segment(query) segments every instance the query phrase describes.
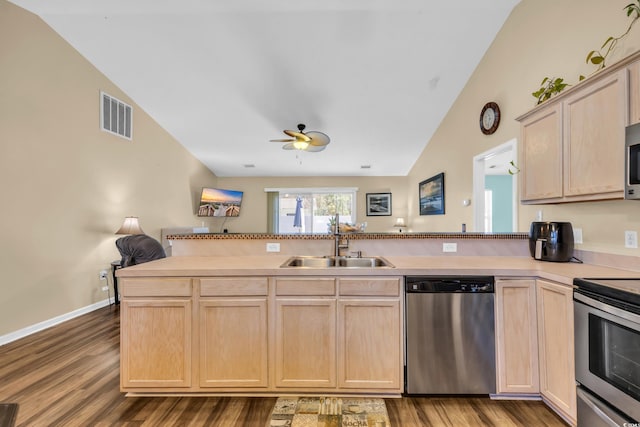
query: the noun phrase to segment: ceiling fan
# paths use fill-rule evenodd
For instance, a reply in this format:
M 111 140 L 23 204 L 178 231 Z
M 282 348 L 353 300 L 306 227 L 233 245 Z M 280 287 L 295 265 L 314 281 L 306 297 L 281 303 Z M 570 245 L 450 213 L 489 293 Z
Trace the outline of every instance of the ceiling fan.
M 292 138 L 270 140 L 273 142 L 287 142 L 282 148 L 286 150 L 297 150 L 313 152 L 323 151 L 330 142 L 330 138 L 324 133 L 316 131 L 307 131 L 305 134 L 304 129 L 307 127 L 303 124 L 297 124 L 298 131 L 288 130 L 284 130 L 285 134 Z

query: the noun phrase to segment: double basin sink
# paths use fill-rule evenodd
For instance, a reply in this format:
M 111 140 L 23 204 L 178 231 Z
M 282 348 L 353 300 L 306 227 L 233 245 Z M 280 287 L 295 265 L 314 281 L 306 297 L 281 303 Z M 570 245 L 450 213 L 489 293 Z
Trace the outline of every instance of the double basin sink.
M 357 257 L 335 256 L 293 256 L 280 266 L 282 268 L 394 268 L 395 266 L 385 259 L 381 257 Z

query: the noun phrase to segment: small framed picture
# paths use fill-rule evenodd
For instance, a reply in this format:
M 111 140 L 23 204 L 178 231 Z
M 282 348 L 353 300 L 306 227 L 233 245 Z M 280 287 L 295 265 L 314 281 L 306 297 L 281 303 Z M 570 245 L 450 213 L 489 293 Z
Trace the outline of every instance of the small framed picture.
M 445 213 L 444 177 L 444 173 L 441 173 L 419 183 L 419 211 L 420 215 L 436 215 Z
M 391 193 L 366 193 L 366 216 L 392 216 L 392 197 Z

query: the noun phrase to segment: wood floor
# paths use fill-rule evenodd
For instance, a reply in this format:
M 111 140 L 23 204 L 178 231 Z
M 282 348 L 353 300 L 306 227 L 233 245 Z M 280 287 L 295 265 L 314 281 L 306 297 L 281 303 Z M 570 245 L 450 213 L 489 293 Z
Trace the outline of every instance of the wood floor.
M 125 397 L 119 390 L 119 309 L 112 306 L 101 309 L 0 347 L 0 402 L 20 404 L 16 426 L 32 427 L 45 426 L 197 426 L 235 427 L 264 427 L 276 398 L 186 397 Z M 487 398 L 405 398 L 399 399 L 386 399 L 387 407 L 393 427 L 449 426 L 567 426 L 541 402 L 509 401 L 492 401 Z

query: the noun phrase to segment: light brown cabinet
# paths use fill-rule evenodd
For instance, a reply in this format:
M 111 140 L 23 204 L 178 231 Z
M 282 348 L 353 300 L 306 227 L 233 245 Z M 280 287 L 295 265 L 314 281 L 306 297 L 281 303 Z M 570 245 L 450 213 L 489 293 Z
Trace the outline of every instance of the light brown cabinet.
M 562 166 L 562 104 L 550 104 L 521 122 L 521 162 L 522 167 L 521 196 L 522 201 L 531 201 L 561 198 L 563 194 Z
M 130 279 L 125 277 L 121 282 L 121 389 L 141 388 L 150 390 L 168 388 L 189 388 L 192 384 L 192 321 L 191 280 L 187 278 Z
M 335 388 L 337 383 L 336 368 L 336 279 L 332 277 L 309 278 L 275 278 L 275 285 L 275 386 L 296 389 L 305 388 Z
M 276 376 L 275 387 L 302 388 L 335 388 L 337 383 L 336 376 L 336 298 L 328 299 L 317 298 L 291 299 L 283 299 L 277 298 L 276 305 L 275 374 Z
M 640 116 L 639 95 L 630 93 L 629 86 L 638 85 L 638 64 L 625 68 L 623 64 L 605 69 L 592 78 L 546 102 L 518 119 L 521 124 L 521 144 L 520 167 L 522 172 L 521 189 L 521 199 L 523 203 L 561 203 L 592 200 L 617 199 L 623 198 L 624 134 L 629 115 Z
M 379 278 L 374 280 L 342 278 L 339 280 L 340 298 L 338 302 L 338 387 L 344 389 L 390 389 L 400 391 L 403 383 L 402 354 L 402 313 L 400 304 L 401 286 L 400 279 L 396 278 L 385 279 Z
M 210 278 L 200 279 L 200 294 L 198 315 L 199 343 L 199 383 L 202 388 L 223 388 L 227 389 L 264 388 L 268 387 L 268 278 L 239 278 Z
M 376 278 L 372 277 L 344 278 L 317 277 L 313 278 L 279 278 L 275 279 L 276 289 L 275 388 L 323 389 L 327 391 L 362 392 L 380 391 L 386 393 L 401 393 L 403 387 L 401 286 L 401 278 Z
M 536 279 L 497 279 L 495 286 L 496 344 L 497 393 L 505 395 L 519 395 L 536 394 L 540 393 L 539 380 L 536 296 Z
M 400 277 L 277 277 L 121 278 L 121 390 L 127 392 L 172 392 L 229 393 L 263 395 L 282 393 L 371 393 L 399 395 L 403 389 L 403 327 Z
M 573 290 L 570 286 L 559 284 L 538 278 L 536 286 L 537 290 L 538 335 L 539 351 L 540 387 L 543 400 L 575 426 L 577 416 L 574 351 L 574 331 L 573 302 L 572 298 Z
M 624 183 L 623 175 L 624 167 L 624 146 L 626 119 L 626 72 L 621 70 L 573 92 L 563 103 L 564 111 L 564 197 L 589 196 L 600 198 L 619 198 L 623 197 Z

